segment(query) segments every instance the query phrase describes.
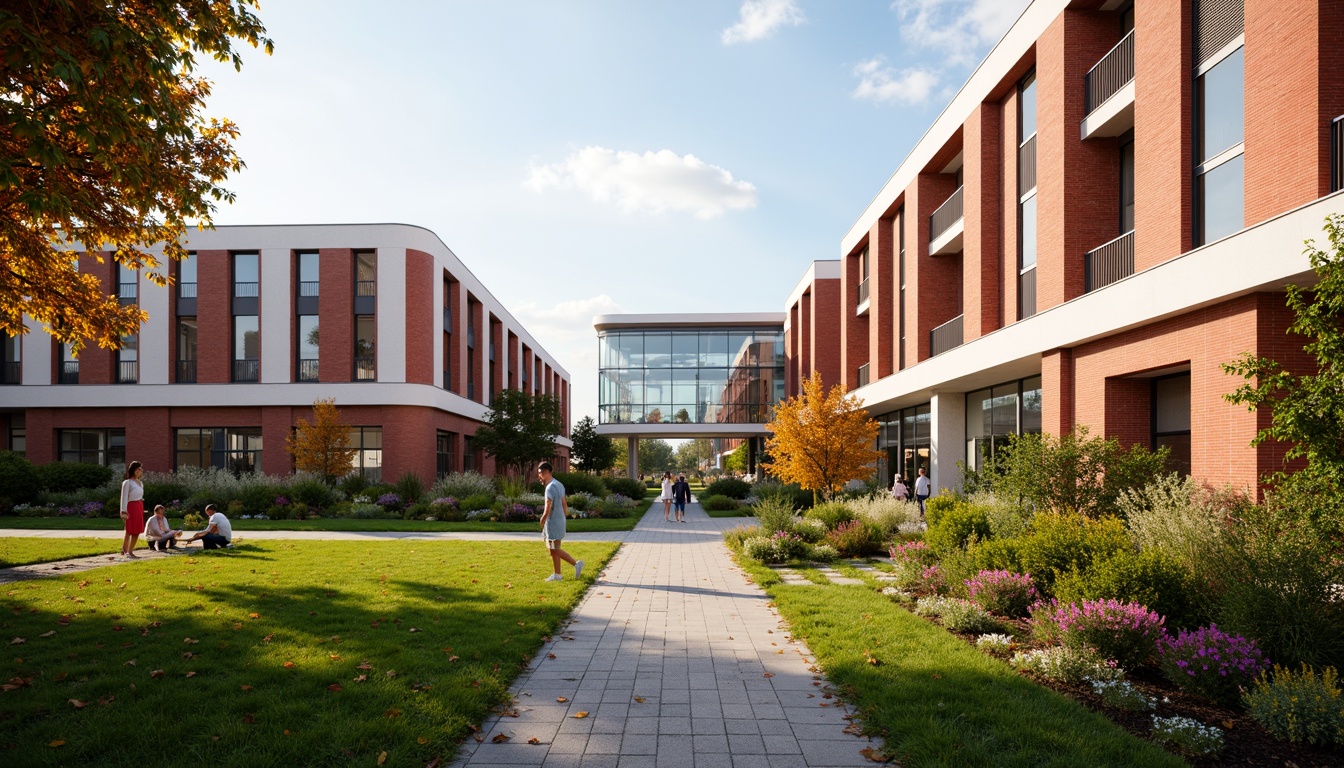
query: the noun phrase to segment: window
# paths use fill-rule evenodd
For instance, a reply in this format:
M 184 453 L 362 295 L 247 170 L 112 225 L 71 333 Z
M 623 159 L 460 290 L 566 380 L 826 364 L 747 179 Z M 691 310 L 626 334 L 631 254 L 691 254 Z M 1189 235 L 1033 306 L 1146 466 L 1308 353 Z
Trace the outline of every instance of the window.
M 61 367 L 59 377 L 59 384 L 79 384 L 79 360 L 74 356 L 72 348 L 69 344 L 60 344 Z
M 319 297 L 320 278 L 319 273 L 319 254 L 315 252 L 302 252 L 297 255 L 298 263 L 298 296 L 303 297 Z
M 463 438 L 464 445 L 463 466 L 463 471 L 468 472 L 472 471 L 479 472 L 483 470 L 483 463 L 481 453 L 474 443 L 474 438 L 468 436 Z
M 296 348 L 298 352 L 297 380 L 303 382 L 319 381 L 319 317 L 315 315 L 300 315 L 297 319 L 297 333 Z
M 372 381 L 376 379 L 376 330 L 375 317 L 370 315 L 362 315 L 355 318 L 355 346 L 354 353 L 356 373 L 356 380 L 363 381 Z
M 1240 46 L 1220 58 L 1214 57 L 1199 66 L 1195 83 L 1195 245 L 1203 245 L 1243 229 L 1244 223 L 1244 46 Z
M 1026 76 L 1019 85 L 1018 112 L 1019 143 L 1018 158 L 1018 197 L 1019 269 L 1017 290 L 1018 300 L 1018 319 L 1024 319 L 1036 313 L 1036 298 L 1035 294 L 1037 245 L 1036 152 L 1037 108 L 1035 78 L 1034 73 Z
M 1023 271 L 1035 267 L 1037 255 L 1037 196 L 1033 194 L 1020 204 L 1020 266 Z
M 260 349 L 259 326 L 259 317 L 255 315 L 236 315 L 234 319 L 234 336 L 233 381 L 238 382 L 254 382 L 259 380 L 259 353 Z
M 117 352 L 117 383 L 138 383 L 138 333 L 121 337 L 121 347 Z
M 897 351 L 898 369 L 904 369 L 906 365 L 905 351 L 906 347 L 906 258 L 904 208 L 899 211 L 896 219 L 898 246 L 899 250 L 898 261 L 899 298 L 898 303 L 898 347 Z
M 253 253 L 234 254 L 234 289 L 233 296 L 237 298 L 257 298 L 259 294 L 259 254 Z
M 22 337 L 14 336 L 4 336 L 3 367 L 0 371 L 0 384 L 9 385 L 16 385 L 21 383 L 21 361 Z
M 977 470 L 983 469 L 996 452 L 1006 446 L 1013 435 L 1041 433 L 1041 378 L 1037 376 L 967 393 L 966 398 L 966 417 L 967 463 L 970 468 Z
M 118 297 L 124 302 L 133 303 L 138 297 L 138 271 L 130 268 L 123 264 L 118 264 Z
M 1019 87 L 1019 143 L 1023 144 L 1037 133 L 1037 110 L 1035 80 L 1034 72 L 1024 78 Z
M 454 456 L 453 449 L 457 436 L 454 432 L 438 431 L 436 440 L 437 472 L 438 478 L 443 478 L 454 471 Z
M 196 317 L 179 317 L 177 327 L 177 359 L 176 363 L 177 383 L 195 383 L 197 379 L 197 347 L 198 329 Z
M 360 251 L 355 253 L 356 263 L 356 296 L 367 296 L 371 297 L 376 295 L 376 253 L 372 251 Z
M 878 449 L 886 454 L 882 471 L 887 486 L 891 485 L 895 474 L 901 474 L 908 486 L 912 484 L 920 467 L 930 470 L 931 454 L 931 434 L 930 430 L 931 406 L 927 403 L 877 417 L 880 427 L 878 438 Z
M 188 252 L 185 257 L 178 262 L 177 273 L 177 289 L 179 298 L 197 298 L 197 254 L 193 252 Z
M 59 460 L 66 462 L 88 463 L 109 466 L 116 464 L 125 464 L 125 429 L 71 429 L 58 431 Z
M 381 478 L 382 456 L 382 427 L 351 427 L 350 432 L 350 445 L 357 451 L 352 463 L 352 473 L 358 473 L 367 480 L 374 483 L 380 482 Z
M 17 412 L 9 414 L 9 450 L 20 455 L 26 455 L 26 414 L 21 412 Z
M 862 304 L 869 300 L 869 293 L 870 261 L 869 250 L 866 246 L 859 257 L 860 277 L 858 288 L 857 304 Z
M 1120 151 L 1120 189 L 1119 234 L 1124 234 L 1134 230 L 1134 201 L 1135 197 L 1134 164 L 1134 149 L 1133 134 L 1130 130 L 1121 140 Z
M 1157 450 L 1165 447 L 1170 450 L 1167 462 L 1167 469 L 1188 476 L 1191 471 L 1191 379 L 1189 372 L 1154 379 L 1152 383 L 1152 449 Z
M 237 474 L 260 471 L 263 445 L 261 428 L 188 428 L 175 430 L 175 467 L 221 468 Z

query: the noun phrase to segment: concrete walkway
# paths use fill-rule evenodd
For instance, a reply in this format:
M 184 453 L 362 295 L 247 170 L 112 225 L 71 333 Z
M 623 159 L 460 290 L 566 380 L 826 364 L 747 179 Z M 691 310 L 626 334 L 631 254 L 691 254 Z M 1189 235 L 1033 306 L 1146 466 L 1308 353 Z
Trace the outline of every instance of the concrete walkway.
M 859 750 L 881 745 L 847 733 L 849 712 L 815 671 L 808 648 L 791 637 L 761 589 L 749 583 L 731 561 L 720 532 L 743 523 L 742 519 L 710 519 L 697 504 L 688 505 L 687 524 L 663 523 L 661 505 L 654 504 L 573 613 L 569 624 L 543 650 L 513 686 L 514 706 L 483 724 L 480 743 L 468 738 L 456 765 L 474 768 L 500 765 L 627 768 L 634 766 L 702 768 L 780 768 L 870 765 Z

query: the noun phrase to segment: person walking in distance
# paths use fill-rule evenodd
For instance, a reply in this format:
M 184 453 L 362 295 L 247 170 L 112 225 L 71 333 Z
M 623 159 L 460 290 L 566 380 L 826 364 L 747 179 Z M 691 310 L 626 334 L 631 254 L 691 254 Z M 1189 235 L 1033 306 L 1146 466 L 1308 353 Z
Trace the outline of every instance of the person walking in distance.
M 673 498 L 671 472 L 665 472 L 661 482 L 661 492 L 659 499 L 664 505 L 665 522 L 669 522 L 670 515 Z
M 121 553 L 123 557 L 138 559 L 134 552 L 138 537 L 144 532 L 145 526 L 143 501 L 144 493 L 143 480 L 143 468 L 140 462 L 132 461 L 127 467 L 125 479 L 122 484 L 120 502 L 120 516 L 124 523 L 124 538 Z
M 909 498 L 909 490 L 903 481 L 901 476 L 898 473 L 895 477 L 891 493 L 894 498 L 901 501 L 907 501 Z
M 676 522 L 684 523 L 685 507 L 689 500 L 691 494 L 689 484 L 686 479 L 683 473 L 672 486 Z
M 915 481 L 915 494 L 919 504 L 921 515 L 925 514 L 925 503 L 931 494 L 931 482 L 928 477 L 925 466 L 918 469 L 918 475 Z
M 564 485 L 554 478 L 552 465 L 548 462 L 543 462 L 538 469 L 539 478 L 545 486 L 545 503 L 540 522 L 545 542 L 553 563 L 553 574 L 543 581 L 562 581 L 561 571 L 561 561 L 574 565 L 576 579 L 580 578 L 584 565 L 584 561 L 576 560 L 561 547 L 566 530 L 567 498 Z

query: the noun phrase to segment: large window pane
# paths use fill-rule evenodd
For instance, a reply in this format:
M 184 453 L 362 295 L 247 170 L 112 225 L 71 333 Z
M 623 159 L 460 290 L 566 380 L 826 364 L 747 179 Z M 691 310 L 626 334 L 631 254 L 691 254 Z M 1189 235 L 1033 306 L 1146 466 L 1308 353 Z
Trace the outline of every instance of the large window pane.
M 1037 255 L 1037 196 L 1033 195 L 1020 205 L 1020 229 L 1021 255 L 1020 268 L 1025 269 L 1035 264 Z
M 179 284 L 195 284 L 197 281 L 197 254 L 194 252 L 188 252 L 186 256 L 180 260 L 178 267 L 178 280 Z
M 316 252 L 306 252 L 298 254 L 298 265 L 299 279 L 300 283 L 315 283 L 319 282 L 319 254 Z
M 1163 433 L 1189 431 L 1191 427 L 1191 380 L 1189 374 L 1156 380 L 1154 387 L 1154 421 L 1156 432 Z
M 1020 90 L 1019 105 L 1020 129 L 1019 142 L 1023 142 L 1037 131 L 1037 113 L 1036 82 L 1033 74 L 1023 85 Z
M 259 280 L 259 254 L 235 254 L 234 259 L 234 280 L 236 284 L 257 284 Z M 247 294 L 234 294 L 238 296 Z
M 197 360 L 197 317 L 183 317 L 178 320 L 177 360 Z
M 1033 377 L 1023 381 L 1022 408 L 1022 422 L 1021 433 L 1026 434 L 1037 434 L 1041 432 L 1042 412 L 1042 390 L 1040 377 Z
M 1199 244 L 1206 244 L 1241 230 L 1244 225 L 1244 155 L 1240 155 L 1199 176 L 1198 182 L 1198 195 L 1201 205 Z
M 240 315 L 235 317 L 234 352 L 234 360 L 259 360 L 259 317 L 254 315 Z
M 672 335 L 672 365 L 677 368 L 688 369 L 695 369 L 698 365 L 698 335 L 693 333 L 677 333 Z
M 1198 129 L 1199 148 L 1197 162 L 1204 162 L 1244 140 L 1244 47 L 1227 57 L 1199 78 L 1196 85 L 1200 119 Z
M 723 332 L 701 332 L 700 337 L 700 365 L 704 367 L 725 367 L 729 365 L 728 352 L 728 335 Z
M 318 315 L 300 315 L 298 319 L 298 336 L 299 358 L 309 360 L 317 360 L 319 356 L 319 330 Z
M 634 368 L 644 368 L 644 335 L 639 333 L 631 333 L 629 334 L 622 334 L 619 338 L 621 365 Z
M 1134 229 L 1134 144 L 1131 140 L 1122 145 L 1120 155 L 1120 224 L 1119 233 L 1123 234 Z
M 671 366 L 671 334 L 659 333 L 646 333 L 644 339 L 645 368 L 667 368 Z

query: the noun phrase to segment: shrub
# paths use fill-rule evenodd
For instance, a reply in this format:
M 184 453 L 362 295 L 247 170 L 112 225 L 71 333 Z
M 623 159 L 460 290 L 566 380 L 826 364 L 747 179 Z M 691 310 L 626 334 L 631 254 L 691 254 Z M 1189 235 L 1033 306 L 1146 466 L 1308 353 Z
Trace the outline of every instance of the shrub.
M 850 522 L 855 519 L 854 515 L 847 505 L 841 502 L 828 502 L 811 507 L 805 514 L 805 518 L 817 520 L 825 524 L 828 530 L 834 530 L 842 524 Z
M 810 508 L 813 504 L 813 493 L 794 483 L 785 484 L 775 480 L 767 479 L 752 485 L 752 494 L 762 501 L 779 498 L 783 500 L 796 510 Z
M 703 509 L 710 511 L 730 511 L 738 509 L 739 505 L 736 500 L 723 496 L 707 496 L 700 499 L 700 503 Z
M 310 478 L 306 478 L 293 483 L 289 488 L 290 498 L 316 509 L 324 509 L 337 502 L 337 491 L 320 480 Z
M 1021 542 L 1019 553 L 1022 569 L 1032 574 L 1045 594 L 1053 595 L 1054 582 L 1059 575 L 1073 571 L 1085 571 L 1097 560 L 1103 560 L 1133 547 L 1121 521 L 1116 518 L 1091 519 L 1075 513 L 1056 513 L 1048 512 L 1035 515 L 1030 522 L 1031 532 Z
M 781 531 L 792 531 L 796 519 L 792 508 L 787 502 L 779 498 L 774 498 L 766 500 L 759 501 L 753 510 L 754 515 L 758 520 L 762 528 L 768 535 Z
M 1142 664 L 1156 653 L 1158 641 L 1164 634 L 1164 619 L 1142 605 L 1107 600 L 1103 601 L 1085 601 L 1080 605 L 1073 603 L 1058 606 L 1054 611 L 1053 622 L 1058 628 L 1060 637 L 1064 645 L 1076 648 L 1091 648 L 1107 659 L 1113 659 L 1123 666 L 1132 668 Z
M 1344 746 L 1344 701 L 1334 667 L 1326 667 L 1318 677 L 1313 667 L 1303 664 L 1299 673 L 1275 664 L 1272 675 L 1263 672 L 1243 699 L 1253 719 L 1278 739 L 1321 746 Z
M 598 497 L 605 497 L 609 492 L 603 483 L 602 479 L 597 476 L 585 473 L 573 472 L 558 472 L 554 474 L 555 479 L 563 484 L 567 493 L 571 495 L 578 492 L 583 492 Z
M 1122 680 L 1088 680 L 1094 693 L 1099 697 L 1106 706 L 1129 711 L 1142 711 L 1154 709 L 1156 705 L 1155 701 L 1130 683 Z
M 892 536 L 918 522 L 920 518 L 917 504 L 903 500 L 894 499 L 887 491 L 875 494 L 857 497 L 845 503 L 855 519 L 868 521 L 876 526 L 882 533 L 884 537 Z
M 419 475 L 407 470 L 397 480 L 393 486 L 395 493 L 407 504 L 413 504 L 420 501 L 425 494 L 425 486 Z
M 828 563 L 833 561 L 839 558 L 839 553 L 831 544 L 819 543 L 812 546 L 808 555 L 809 559 L 817 562 Z
M 489 509 L 493 506 L 495 499 L 493 492 L 488 493 L 478 493 L 461 499 L 459 506 L 465 512 L 470 512 L 485 509 Z
M 1146 605 L 1166 617 L 1170 626 L 1185 628 L 1199 625 L 1204 616 L 1191 597 L 1189 575 L 1171 557 L 1159 550 L 1148 550 L 1136 553 L 1131 550 L 1121 550 L 1107 558 L 1094 562 L 1087 571 L 1074 571 L 1058 576 L 1054 588 L 1054 595 L 1065 603 L 1093 599 L 1112 599 Z
M 809 543 L 815 544 L 824 540 L 828 531 L 823 524 L 815 520 L 798 520 L 796 517 L 791 529 L 793 533 Z
M 973 602 L 959 599 L 949 599 L 944 605 L 940 617 L 945 627 L 953 632 L 978 634 L 999 629 L 999 623 L 980 606 Z
M 955 495 L 947 492 L 943 492 L 926 500 L 925 507 L 925 519 L 928 524 L 932 525 L 941 518 L 944 513 L 957 505 L 962 501 Z M 909 483 L 913 488 L 913 480 Z
M 172 505 L 176 501 L 180 501 L 188 498 L 189 494 L 188 488 L 184 485 L 179 483 L 157 483 L 145 482 L 144 487 L 144 505 L 147 512 L 152 512 L 154 506 L 161 504 L 167 507 Z
M 889 549 L 890 556 L 895 563 L 915 563 L 921 566 L 935 565 L 938 561 L 937 554 L 930 549 L 923 541 L 895 542 Z
M 931 522 L 924 538 L 929 547 L 936 552 L 945 553 L 958 549 L 963 549 L 970 543 L 989 538 L 992 534 L 987 517 L 983 510 L 968 503 L 959 502 L 939 513 L 936 522 Z
M 1193 631 L 1182 631 L 1175 637 L 1165 637 L 1159 641 L 1160 666 L 1166 678 L 1181 689 L 1194 692 L 1224 703 L 1235 703 L 1241 687 L 1248 684 L 1269 666 L 1254 641 L 1241 636 L 1224 632 L 1215 625 Z
M 771 535 L 771 539 L 775 552 L 777 562 L 784 562 L 802 559 L 808 555 L 812 548 L 809 544 L 799 537 L 787 531 L 778 531 Z
M 241 513 L 253 515 L 265 513 L 272 506 L 277 494 L 275 487 L 262 483 L 256 483 L 246 487 L 237 499 L 241 504 Z
M 385 517 L 385 510 L 381 507 L 375 504 L 365 503 L 355 503 L 340 512 L 338 516 L 343 517 L 357 519 L 380 519 Z
M 1014 645 L 1014 640 L 1010 635 L 997 633 L 987 633 L 978 637 L 975 644 L 977 648 L 996 656 L 1005 656 L 1010 653 Z
M 534 522 L 539 519 L 538 511 L 532 506 L 513 500 L 501 500 L 495 516 L 499 522 Z
M 205 518 L 201 515 L 194 512 L 188 512 L 184 515 L 183 522 L 184 528 L 204 528 L 205 524 Z
M 19 504 L 29 503 L 35 500 L 39 489 L 38 475 L 32 464 L 24 457 L 17 453 L 9 451 L 0 451 L 0 503 Z
M 746 556 L 764 563 L 772 563 L 777 561 L 773 541 L 767 536 L 754 536 L 743 540 L 742 545 L 742 552 Z
M 102 465 L 76 462 L 53 462 L 35 467 L 38 482 L 43 489 L 59 492 L 66 492 L 99 487 L 115 479 L 111 469 Z
M 569 492 L 567 488 L 566 498 L 566 502 L 571 511 L 583 511 L 595 508 L 595 503 L 603 497 L 597 496 L 583 491 Z
M 925 617 L 936 617 L 941 615 L 950 598 L 934 596 L 920 597 L 916 602 L 913 612 L 917 615 Z
M 623 518 L 629 516 L 634 510 L 637 505 L 635 501 L 621 494 L 611 494 L 596 504 L 596 510 L 601 518 Z
M 732 478 L 720 478 L 710 483 L 705 490 L 707 496 L 720 495 L 739 500 L 747 497 L 751 492 L 751 485 L 743 480 Z
M 461 508 L 457 500 L 451 497 L 443 497 L 432 500 L 429 504 L 429 514 L 440 520 L 455 522 L 465 520 L 465 513 Z
M 1212 757 L 1222 750 L 1224 743 L 1223 732 L 1216 727 L 1204 725 L 1192 719 L 1183 717 L 1174 717 L 1164 718 L 1153 715 L 1152 737 L 1155 741 L 1183 754 L 1194 757 Z
M 1037 600 L 1038 595 L 1029 575 L 1000 570 L 980 571 L 974 579 L 966 581 L 971 600 L 987 611 L 1012 618 L 1027 616 L 1028 607 Z
M 1016 538 L 994 539 L 977 542 L 966 550 L 969 560 L 975 571 L 986 570 L 1007 570 L 1021 573 L 1025 570 L 1021 564 L 1021 555 L 1022 539 Z
M 436 482 L 430 490 L 429 495 L 435 498 L 451 497 L 464 500 L 472 497 L 489 495 L 493 501 L 495 494 L 494 484 L 489 479 L 478 473 L 471 471 L 459 473 L 451 473 Z
M 749 538 L 760 536 L 762 532 L 759 526 L 738 526 L 724 532 L 724 537 L 726 545 L 731 549 L 741 551 L 745 541 Z
M 1047 648 L 1015 653 L 1010 664 L 1019 669 L 1031 672 L 1052 681 L 1069 684 L 1078 684 L 1087 679 L 1100 680 L 1119 680 L 1123 675 L 1123 670 L 1115 664 L 1108 663 L 1089 649 L 1064 646 L 1052 646 Z
M 842 556 L 857 557 L 881 551 L 882 532 L 875 524 L 860 519 L 841 524 L 826 535 L 826 539 Z
M 1030 514 L 1019 506 L 1016 501 L 990 492 L 982 492 L 971 495 L 966 502 L 980 512 L 988 523 L 991 539 L 1007 539 L 1025 535 L 1030 519 Z
M 387 492 L 379 495 L 376 499 L 374 503 L 390 512 L 399 512 L 405 507 L 406 503 L 400 495 L 394 492 Z
M 627 477 L 602 477 L 602 482 L 607 489 L 607 493 L 617 493 L 639 501 L 645 498 L 647 489 L 644 484 L 637 480 Z
M 423 519 L 432 516 L 431 507 L 430 502 L 422 500 L 406 507 L 402 515 L 404 519 L 410 520 Z
M 364 493 L 370 484 L 361 474 L 356 473 L 345 476 L 339 483 L 340 490 L 349 498 L 353 498 Z

